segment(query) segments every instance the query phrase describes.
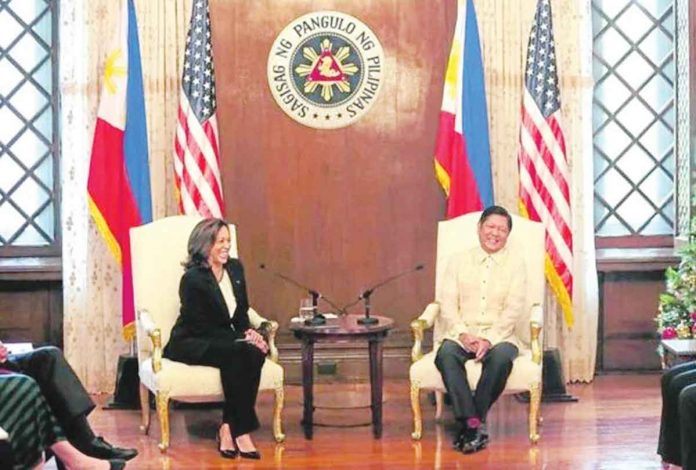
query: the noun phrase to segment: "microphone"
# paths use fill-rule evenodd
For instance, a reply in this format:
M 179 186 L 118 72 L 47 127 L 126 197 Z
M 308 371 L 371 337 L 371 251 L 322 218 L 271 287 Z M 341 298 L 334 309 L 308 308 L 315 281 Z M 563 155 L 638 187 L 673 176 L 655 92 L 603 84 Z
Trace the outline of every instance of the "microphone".
M 345 310 L 339 307 L 333 302 L 318 291 L 307 286 L 284 274 L 275 271 L 268 268 L 266 264 L 262 263 L 259 265 L 259 269 L 267 271 L 271 274 L 309 293 L 312 299 L 313 315 L 312 319 L 306 320 L 305 324 L 313 326 L 325 324 L 326 320 L 324 316 L 318 312 L 317 308 L 319 299 L 322 299 L 339 313 L 345 314 Z
M 372 294 L 374 290 L 397 279 L 413 272 L 422 270 L 425 266 L 423 264 L 419 264 L 412 268 L 400 273 L 390 277 L 382 281 L 363 291 L 360 295 L 358 299 L 361 300 L 368 298 Z
M 357 320 L 358 323 L 362 325 L 373 325 L 378 323 L 378 319 L 369 316 L 371 307 L 370 302 L 370 298 L 372 294 L 376 289 L 404 276 L 423 269 L 425 264 L 418 264 L 414 267 L 387 278 L 362 291 L 357 300 L 343 307 L 344 310 L 352 306 L 361 301 L 364 301 L 365 311 L 365 317 Z

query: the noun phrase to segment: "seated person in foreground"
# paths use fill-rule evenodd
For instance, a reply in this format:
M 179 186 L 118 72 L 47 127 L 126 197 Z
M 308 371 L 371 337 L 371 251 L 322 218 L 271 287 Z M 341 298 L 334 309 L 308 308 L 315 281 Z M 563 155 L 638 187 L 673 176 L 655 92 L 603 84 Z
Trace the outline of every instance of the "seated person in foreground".
M 665 372 L 661 380 L 662 400 L 662 412 L 658 448 L 658 452 L 664 463 L 682 466 L 682 470 L 696 470 L 696 361 L 675 365 Z
M 10 445 L 12 449 L 15 470 L 20 470 L 41 467 L 43 462 L 43 452 L 50 450 L 68 470 L 99 469 L 111 469 L 118 470 L 125 467 L 125 461 L 115 459 L 107 461 L 90 457 L 79 451 L 68 441 L 44 397 L 36 381 L 27 375 L 11 373 L 5 370 L 0 376 L 0 426 L 8 432 Z
M 519 341 L 514 335 L 514 327 L 524 308 L 526 281 L 526 271 L 523 259 L 518 253 L 514 253 L 505 247 L 512 225 L 512 220 L 507 210 L 499 206 L 491 206 L 482 212 L 478 225 L 479 246 L 455 255 L 447 263 L 442 287 L 441 314 L 447 321 L 447 331 L 436 355 L 435 364 L 441 374 L 453 407 L 454 416 L 462 428 L 454 442 L 454 447 L 465 453 L 473 453 L 485 448 L 489 439 L 485 424 L 488 410 L 501 394 L 512 369 L 513 360 L 517 357 Z M 465 362 L 470 360 L 482 362 L 482 373 L 473 396 L 466 375 Z
M 180 283 L 179 291 L 181 306 L 180 314 L 172 330 L 170 339 L 164 350 L 164 357 L 191 365 L 203 365 L 219 368 L 224 396 L 222 423 L 218 431 L 218 450 L 223 458 L 234 458 L 238 455 L 244 458 L 259 459 L 260 455 L 249 434 L 259 427 L 255 406 L 261 373 L 268 347 L 261 334 L 251 328 L 248 313 L 249 307 L 243 268 L 240 260 L 228 256 L 231 242 L 228 224 L 221 219 L 206 219 L 195 225 L 188 242 L 188 258 L 184 264 L 185 270 Z
M 66 360 L 61 350 L 55 347 L 44 347 L 20 354 L 10 354 L 7 348 L 0 341 L 0 369 L 28 376 L 35 380 L 52 413 L 71 444 L 85 455 L 99 459 L 116 459 L 129 460 L 137 455 L 137 450 L 114 447 L 102 438 L 95 435 L 87 419 L 87 415 L 94 409 L 95 405 L 72 368 Z

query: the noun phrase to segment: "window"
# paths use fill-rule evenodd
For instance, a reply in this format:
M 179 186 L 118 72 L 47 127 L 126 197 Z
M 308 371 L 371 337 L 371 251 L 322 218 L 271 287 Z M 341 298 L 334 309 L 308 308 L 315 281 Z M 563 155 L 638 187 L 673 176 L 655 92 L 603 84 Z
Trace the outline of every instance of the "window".
M 688 179 L 688 76 L 688 48 L 677 57 L 678 41 L 688 41 L 688 34 L 678 35 L 677 14 L 686 21 L 689 15 L 680 13 L 688 8 L 688 1 L 662 0 L 592 0 L 593 47 L 593 72 L 595 83 L 593 102 L 594 180 L 594 214 L 595 232 L 598 237 L 660 236 L 670 239 L 684 219 L 684 210 L 689 208 L 688 193 L 684 203 L 683 184 L 676 185 L 675 179 L 683 179 L 684 168 Z M 681 134 L 687 145 L 678 145 Z M 685 131 L 682 117 L 685 112 L 687 122 Z M 680 91 L 684 84 L 687 89 L 683 96 Z
M 0 124 L 0 218 L 0 255 L 34 255 L 59 253 L 59 189 L 58 166 L 59 162 L 57 56 L 57 0 L 0 0 Z

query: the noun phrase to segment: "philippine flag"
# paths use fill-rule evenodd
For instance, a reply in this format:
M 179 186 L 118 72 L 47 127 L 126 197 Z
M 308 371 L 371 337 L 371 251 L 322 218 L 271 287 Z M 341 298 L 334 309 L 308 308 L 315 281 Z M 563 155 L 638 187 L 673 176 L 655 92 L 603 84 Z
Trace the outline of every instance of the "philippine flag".
M 476 14 L 472 0 L 459 0 L 457 20 L 446 72 L 436 149 L 434 161 L 437 178 L 447 196 L 447 205 L 446 216 L 449 219 L 469 212 L 478 211 L 493 204 L 494 199 L 492 181 L 485 84 Z
M 117 33 L 117 39 L 108 54 L 104 69 L 103 84 L 94 136 L 88 181 L 88 196 L 90 213 L 100 233 L 122 269 L 122 319 L 125 339 L 132 339 L 134 332 L 134 308 L 129 233 L 130 228 L 152 221 L 150 181 L 146 119 L 138 31 L 133 0 L 124 0 Z

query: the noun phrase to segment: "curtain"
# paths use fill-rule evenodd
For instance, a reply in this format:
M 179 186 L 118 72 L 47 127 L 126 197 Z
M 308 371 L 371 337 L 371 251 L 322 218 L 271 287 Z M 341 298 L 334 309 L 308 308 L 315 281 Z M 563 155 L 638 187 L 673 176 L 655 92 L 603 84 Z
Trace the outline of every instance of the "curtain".
M 562 108 L 562 126 L 565 135 L 571 175 L 571 207 L 573 223 L 574 261 L 573 271 L 574 281 L 573 307 L 576 325 L 571 329 L 565 327 L 561 312 L 552 294 L 547 294 L 545 328 L 545 342 L 547 347 L 558 347 L 561 353 L 565 378 L 570 381 L 589 381 L 593 379 L 596 356 L 598 305 L 598 293 L 594 246 L 592 162 L 592 50 L 590 3 L 584 0 L 551 0 Z M 517 156 L 520 112 L 527 43 L 536 7 L 536 0 L 475 0 L 479 23 L 488 97 L 490 135 L 494 186 L 497 203 L 516 211 L 518 183 Z
M 121 335 L 120 304 L 120 270 L 99 236 L 89 216 L 86 201 L 86 187 L 92 141 L 105 58 L 120 14 L 120 3 L 109 0 L 74 0 L 60 5 L 60 65 L 62 158 L 61 163 L 64 306 L 64 338 L 65 354 L 90 392 L 109 392 L 113 389 L 118 354 L 128 352 L 129 346 Z M 153 208 L 153 217 L 158 218 L 176 213 L 176 201 L 173 193 L 171 156 L 178 95 L 178 76 L 181 70 L 181 58 L 192 0 L 136 0 L 145 90 Z

